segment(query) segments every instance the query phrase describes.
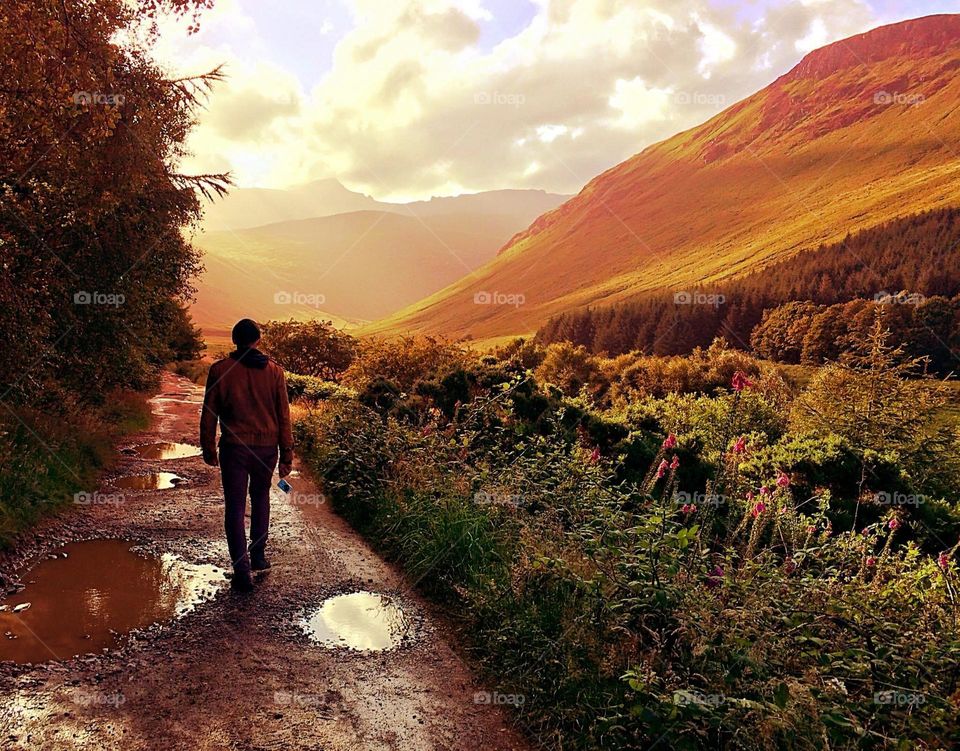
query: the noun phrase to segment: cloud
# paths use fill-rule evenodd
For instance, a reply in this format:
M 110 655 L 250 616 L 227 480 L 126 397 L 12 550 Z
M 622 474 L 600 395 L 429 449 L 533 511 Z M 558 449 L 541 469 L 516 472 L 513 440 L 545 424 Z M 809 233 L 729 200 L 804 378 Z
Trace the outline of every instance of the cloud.
M 479 0 L 352 0 L 354 24 L 337 42 L 331 69 L 311 91 L 304 90 L 294 75 L 269 62 L 269 46 L 256 34 L 256 26 L 233 2 L 203 23 L 214 27 L 209 35 L 184 42 L 189 54 L 177 54 L 191 63 L 227 59 L 232 78 L 214 94 L 192 142 L 195 168 L 203 171 L 211 158 L 230 163 L 240 184 L 287 185 L 335 175 L 349 186 L 383 198 L 411 198 L 469 190 L 526 186 L 573 193 L 592 177 L 657 140 L 699 123 L 727 105 L 761 88 L 798 61 L 801 51 L 869 28 L 873 16 L 862 0 L 812 0 L 769 4 L 753 18 L 738 17 L 730 7 L 701 0 L 537 0 L 537 11 L 525 29 L 483 52 L 477 47 L 483 24 L 496 24 L 496 16 Z M 223 25 L 237 34 L 237 43 L 213 43 L 226 38 Z

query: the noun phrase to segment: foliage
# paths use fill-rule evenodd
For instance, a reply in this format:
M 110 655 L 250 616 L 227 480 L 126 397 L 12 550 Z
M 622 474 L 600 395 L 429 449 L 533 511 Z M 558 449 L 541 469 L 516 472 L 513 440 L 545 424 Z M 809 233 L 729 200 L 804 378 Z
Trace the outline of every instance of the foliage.
M 261 348 L 287 370 L 306 376 L 328 380 L 336 380 L 353 362 L 358 344 L 353 337 L 336 329 L 330 322 L 315 320 L 304 322 L 289 320 L 268 322 L 262 326 L 262 339 Z
M 26 407 L 17 408 L 0 419 L 0 463 L 4 468 L 0 476 L 0 548 L 10 544 L 17 533 L 33 524 L 41 515 L 52 512 L 73 501 L 76 493 L 90 492 L 97 487 L 97 473 L 115 459 L 113 444 L 118 436 L 147 428 L 150 412 L 144 395 L 116 392 L 108 395 L 100 409 L 92 411 L 72 403 L 61 405 L 58 415 L 54 416 Z
M 960 653 L 956 556 L 960 519 L 945 505 L 935 530 L 900 508 L 873 506 L 848 527 L 860 490 L 863 435 L 910 443 L 911 435 L 885 431 L 906 405 L 890 395 L 917 386 L 903 369 L 877 379 L 874 410 L 857 415 L 861 433 L 796 432 L 786 385 L 771 372 L 739 373 L 724 387 L 655 396 L 634 389 L 612 412 L 598 407 L 604 367 L 590 368 L 592 382 L 556 377 L 572 394 L 540 383 L 518 354 L 535 352 L 518 344 L 496 356 L 421 371 L 421 381 L 395 387 L 396 370 L 369 379 L 357 398 L 319 402 L 296 426 L 301 453 L 323 480 L 337 510 L 407 569 L 414 581 L 460 616 L 471 638 L 467 648 L 487 670 L 499 694 L 519 696 L 517 715 L 539 742 L 549 748 L 805 749 L 810 748 L 950 748 L 956 746 Z M 802 396 L 803 403 L 840 408 L 827 371 L 818 372 Z M 905 446 L 888 456 L 871 458 L 875 473 L 903 482 Z M 554 373 L 575 374 L 583 353 L 562 347 Z M 900 424 L 924 436 L 931 415 L 917 404 L 917 420 Z M 875 361 L 893 357 L 880 336 Z M 691 372 L 702 373 L 713 364 L 700 360 Z M 729 357 L 720 346 L 709 357 Z
M 378 379 L 384 379 L 394 384 L 400 391 L 410 392 L 415 382 L 421 379 L 425 374 L 434 373 L 455 367 L 466 362 L 467 358 L 465 351 L 461 346 L 436 338 L 423 336 L 405 336 L 391 339 L 365 338 L 359 342 L 356 358 L 344 374 L 342 379 L 345 384 L 361 391 Z
M 836 244 L 813 249 L 754 273 L 706 288 L 683 292 L 678 305 L 674 291 L 652 291 L 625 303 L 564 313 L 548 321 L 537 334 L 537 341 L 546 344 L 567 341 L 613 357 L 632 351 L 655 355 L 687 354 L 721 336 L 734 346 L 748 349 L 755 334 L 761 355 L 783 357 L 785 362 L 819 363 L 837 357 L 870 328 L 873 315 L 855 320 L 857 314 L 878 301 L 892 310 L 888 326 L 914 356 L 929 356 L 932 371 L 945 375 L 955 369 L 960 312 L 960 210 L 951 208 L 905 217 L 857 233 Z M 787 307 L 771 320 L 766 330 L 757 331 L 765 314 L 792 303 L 810 303 L 823 308 L 811 319 L 809 307 Z M 706 296 L 716 304 L 695 304 L 694 293 Z M 779 343 L 776 333 L 788 333 L 788 340 Z
M 334 382 L 310 376 L 287 372 L 286 379 L 288 397 L 291 401 L 298 399 L 313 402 L 327 399 L 342 398 L 356 398 L 355 392 Z

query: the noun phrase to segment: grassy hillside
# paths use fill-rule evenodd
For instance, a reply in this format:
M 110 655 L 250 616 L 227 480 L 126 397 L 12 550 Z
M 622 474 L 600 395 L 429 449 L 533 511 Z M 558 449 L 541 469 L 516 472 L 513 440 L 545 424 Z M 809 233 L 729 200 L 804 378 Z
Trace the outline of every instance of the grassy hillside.
M 369 332 L 428 331 L 482 339 L 533 332 L 551 316 L 585 305 L 618 302 L 645 290 L 709 283 L 754 271 L 798 253 L 897 217 L 960 203 L 960 81 L 955 74 L 960 62 L 960 16 L 940 16 L 887 27 L 813 52 L 790 73 L 701 126 L 659 143 L 594 179 L 578 196 L 543 216 L 505 246 L 492 262 L 442 291 L 364 329 Z M 473 302 L 478 291 L 523 296 L 523 305 L 479 305 Z

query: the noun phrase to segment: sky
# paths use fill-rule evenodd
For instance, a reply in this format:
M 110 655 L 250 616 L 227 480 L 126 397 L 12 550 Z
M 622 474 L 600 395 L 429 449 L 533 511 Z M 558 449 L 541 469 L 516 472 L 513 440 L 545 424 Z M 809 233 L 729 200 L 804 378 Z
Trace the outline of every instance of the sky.
M 959 0 L 398 0 L 220 0 L 201 17 L 199 34 L 187 35 L 185 20 L 163 19 L 154 56 L 173 76 L 196 74 L 223 64 L 227 78 L 215 88 L 190 140 L 183 172 L 230 172 L 238 186 L 282 188 L 334 177 L 348 187 L 383 200 L 402 201 L 504 188 L 533 188 L 573 194 L 593 177 L 656 142 L 699 123 L 772 82 L 813 49 L 883 24 L 936 13 L 960 12 Z

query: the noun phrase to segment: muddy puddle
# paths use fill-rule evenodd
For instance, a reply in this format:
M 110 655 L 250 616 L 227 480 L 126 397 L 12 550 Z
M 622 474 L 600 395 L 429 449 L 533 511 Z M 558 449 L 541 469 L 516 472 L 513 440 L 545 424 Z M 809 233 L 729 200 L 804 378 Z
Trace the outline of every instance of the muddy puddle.
M 399 647 L 409 635 L 411 630 L 410 619 L 400 606 L 390 598 L 376 593 L 359 591 L 328 598 L 314 611 L 303 618 L 300 624 L 307 635 L 314 641 L 328 647 L 343 648 L 359 651 L 383 651 Z
M 178 459 L 199 456 L 201 452 L 200 448 L 190 444 L 166 442 L 160 442 L 131 447 L 128 452 L 142 459 L 149 460 L 165 460 Z
M 133 543 L 119 540 L 96 540 L 69 544 L 56 551 L 52 557 L 40 561 L 21 577 L 26 588 L 0 602 L 0 660 L 29 663 L 64 659 L 120 645 L 124 633 L 185 614 L 202 602 L 211 599 L 225 583 L 222 570 L 214 566 L 190 564 L 168 553 L 155 558 L 132 551 Z
M 183 483 L 184 479 L 173 473 L 167 472 L 158 472 L 156 473 L 140 474 L 123 476 L 115 479 L 110 484 L 113 488 L 129 490 L 161 490 L 172 489 Z

